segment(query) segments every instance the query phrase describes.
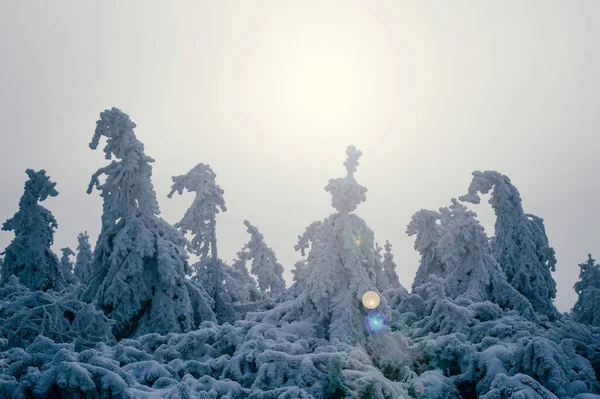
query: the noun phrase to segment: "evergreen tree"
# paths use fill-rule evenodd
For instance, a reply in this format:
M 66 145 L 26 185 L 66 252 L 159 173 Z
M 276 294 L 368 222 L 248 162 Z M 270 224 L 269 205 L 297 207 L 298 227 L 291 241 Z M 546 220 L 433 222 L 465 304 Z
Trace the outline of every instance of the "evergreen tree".
M 244 224 L 247 228 L 247 232 L 251 235 L 250 241 L 246 244 L 238 254 L 239 267 L 248 261 L 252 262 L 250 272 L 256 276 L 260 291 L 264 293 L 269 292 L 272 296 L 277 296 L 283 293 L 286 289 L 285 281 L 283 277 L 284 268 L 277 260 L 276 256 L 272 249 L 265 244 L 264 237 L 254 225 L 245 219 Z
M 14 231 L 15 237 L 3 253 L 4 257 L 1 274 L 3 283 L 7 282 L 11 275 L 17 276 L 22 284 L 31 290 L 46 290 L 50 289 L 59 290 L 65 287 L 65 281 L 61 272 L 58 258 L 51 250 L 54 237 L 54 231 L 57 227 L 57 223 L 51 212 L 38 204 L 48 198 L 57 196 L 56 183 L 50 181 L 44 170 L 36 172 L 31 169 L 26 170 L 29 179 L 25 184 L 24 193 L 19 202 L 19 211 L 10 219 L 3 224 L 2 231 Z
M 75 265 L 74 269 L 74 273 L 78 280 L 86 284 L 90 283 L 92 276 L 92 271 L 93 253 L 90 246 L 89 241 L 89 237 L 86 230 L 85 232 L 78 234 L 78 240 L 77 253 Z
M 381 253 L 383 249 L 378 243 L 375 243 L 374 256 L 374 266 L 373 270 L 374 276 L 378 290 L 382 292 L 388 288 L 389 284 L 386 276 L 383 269 L 383 260 L 382 262 L 383 257 Z
M 136 137 L 133 131 L 136 125 L 120 109 L 112 108 L 101 113 L 90 148 L 96 149 L 102 136 L 106 136 L 107 143 L 104 149 L 107 159 L 116 158 L 107 166 L 100 169 L 93 175 L 88 190 L 89 194 L 96 186 L 104 200 L 101 231 L 94 251 L 93 278 L 84 295 L 85 300 L 96 300 L 108 316 L 116 321 L 114 329 L 117 338 L 142 335 L 151 332 L 161 334 L 190 331 L 204 320 L 214 320 L 212 301 L 202 288 L 185 278 L 191 271 L 187 261 L 188 256 L 184 248 L 186 241 L 184 236 L 176 229 L 158 216 L 159 208 L 151 180 L 153 159 L 145 155 L 143 145 Z M 98 178 L 106 174 L 106 180 L 101 184 Z
M 386 278 L 388 284 L 387 288 L 396 288 L 400 287 L 399 278 L 396 271 L 397 266 L 393 260 L 394 256 L 391 251 L 392 246 L 387 239 L 384 246 L 386 253 L 383 255 L 384 259 L 382 266 L 383 266 L 383 272 Z
M 473 302 L 483 302 L 487 300 L 496 303 L 502 307 L 520 310 L 527 315 L 531 315 L 531 307 L 527 300 L 510 285 L 493 255 L 488 238 L 478 221 L 474 212 L 470 211 L 456 200 L 452 199 L 451 207 L 441 208 L 439 212 L 421 211 L 415 214 L 407 230 L 408 235 L 417 235 L 415 247 L 422 255 L 417 275 L 422 278 L 427 274 L 428 281 L 413 286 L 413 291 L 422 285 L 429 283 L 431 274 L 442 279 L 445 295 L 453 299 L 460 297 L 465 298 Z
M 62 273 L 66 283 L 71 284 L 75 281 L 73 270 L 74 265 L 72 261 L 71 263 L 70 257 L 76 254 L 68 247 L 61 249 L 62 255 L 60 260 L 61 268 Z
M 327 326 L 329 338 L 352 344 L 357 342 L 364 337 L 363 320 L 366 311 L 360 302 L 365 291 L 378 291 L 375 275 L 374 244 L 374 235 L 363 219 L 352 213 L 360 203 L 366 201 L 367 188 L 359 184 L 354 177 L 362 152 L 350 145 L 346 150 L 347 158 L 344 164 L 346 168 L 346 177 L 331 179 L 324 189 L 332 195 L 332 206 L 338 211 L 324 220 L 318 227 L 314 235 L 314 244 L 311 248 L 308 261 L 312 271 L 308 279 L 305 293 L 307 301 L 314 306 L 316 317 Z M 383 302 L 378 309 L 385 311 L 387 306 Z
M 578 299 L 573 308 L 573 318 L 580 323 L 600 327 L 600 266 L 596 263 L 591 254 L 588 254 L 588 259 L 586 262 L 579 264 L 580 269 L 579 280 L 575 283 L 574 288 L 578 295 Z
M 221 211 L 226 211 L 225 202 L 223 196 L 224 192 L 215 182 L 216 175 L 210 167 L 210 165 L 198 164 L 186 174 L 172 177 L 173 183 L 171 191 L 168 195 L 169 199 L 176 191 L 181 195 L 184 189 L 195 194 L 194 201 L 185 214 L 182 220 L 174 225 L 184 234 L 191 233 L 193 237 L 188 247 L 192 252 L 200 257 L 200 263 L 195 267 L 202 272 L 202 278 L 196 280 L 209 292 L 212 293 L 215 305 L 215 311 L 218 319 L 224 313 L 232 313 L 225 309 L 232 305 L 224 303 L 220 293 L 222 276 L 221 264 L 218 258 L 216 232 L 216 215 Z
M 309 250 L 306 260 L 306 266 L 297 267 L 298 275 L 303 274 L 304 288 L 297 298 L 282 304 L 268 312 L 264 320 L 277 322 L 312 321 L 319 333 L 332 341 L 353 345 L 365 337 L 363 322 L 366 312 L 361 301 L 365 291 L 378 291 L 375 270 L 374 244 L 373 233 L 362 219 L 352 213 L 360 203 L 366 200 L 366 187 L 361 186 L 354 177 L 358 164 L 358 160 L 362 153 L 353 146 L 349 146 L 346 151 L 346 177 L 331 179 L 324 189 L 332 194 L 332 205 L 337 211 L 322 221 L 313 223 L 299 239 L 297 249 L 304 251 Z M 377 310 L 385 313 L 389 311 L 385 298 L 381 296 L 381 302 Z
M 555 269 L 556 260 L 554 254 L 554 250 L 549 246 L 542 219 L 524 212 L 519 192 L 508 177 L 495 171 L 475 171 L 467 195 L 460 197 L 461 200 L 476 203 L 481 202 L 478 193 L 486 194 L 491 191 L 491 197 L 489 201 L 493 208 L 496 215 L 495 230 L 495 235 L 492 239 L 492 245 L 494 256 L 504 271 L 509 282 L 514 287 L 529 300 L 536 312 L 553 318 L 558 315 L 553 303 L 556 293 L 556 284 L 551 274 Z

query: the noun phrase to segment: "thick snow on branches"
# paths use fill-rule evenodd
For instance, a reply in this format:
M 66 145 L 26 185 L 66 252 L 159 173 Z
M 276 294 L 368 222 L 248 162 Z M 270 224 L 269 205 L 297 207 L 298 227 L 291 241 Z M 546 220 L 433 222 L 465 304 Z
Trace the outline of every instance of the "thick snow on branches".
M 245 219 L 244 223 L 250 236 L 250 240 L 242 249 L 238 254 L 238 267 L 247 262 L 251 262 L 250 272 L 256 276 L 258 286 L 261 292 L 267 292 L 275 296 L 282 294 L 286 290 L 285 282 L 283 278 L 283 266 L 277 261 L 277 257 L 273 251 L 264 241 L 264 237 L 255 226 Z
M 116 108 L 102 112 L 91 146 L 94 150 L 105 136 L 105 155 L 111 162 L 93 175 L 89 190 L 98 189 L 103 200 L 102 227 L 93 254 L 87 233 L 79 234 L 75 265 L 71 259 L 75 252 L 63 247 L 61 262 L 51 249 L 56 220 L 38 203 L 57 193 L 45 172 L 30 171 L 18 212 L 3 227 L 16 235 L 0 260 L 0 398 L 81 398 L 316 399 L 446 399 L 473 398 L 496 399 L 598 399 L 600 391 L 600 268 L 591 257 L 580 265 L 580 279 L 574 286 L 579 298 L 570 314 L 559 314 L 552 305 L 556 287 L 551 274 L 556 262 L 542 219 L 523 211 L 519 194 L 508 178 L 496 172 L 476 172 L 464 201 L 479 202 L 478 194 L 492 192 L 491 202 L 497 215 L 495 235 L 490 241 L 473 211 L 456 199 L 438 210 L 418 210 L 408 222 L 407 234 L 414 237 L 421 260 L 410 292 L 401 286 L 389 241 L 380 247 L 367 223 L 354 212 L 368 191 L 354 179 L 362 152 L 348 146 L 345 177 L 330 180 L 324 189 L 332 195 L 333 214 L 309 225 L 298 237 L 292 287 L 286 289 L 282 266 L 258 229 L 248 221 L 244 222 L 250 237 L 231 265 L 217 257 L 216 214 L 226 211 L 223 191 L 216 183 L 216 175 L 208 165 L 198 164 L 186 174 L 174 177 L 171 195 L 187 190 L 195 195 L 192 205 L 175 227 L 158 217 L 159 205 L 151 183 L 152 159 L 145 155 L 143 146 L 132 131 L 136 124 Z M 375 291 L 381 299 L 376 310 L 389 321 L 383 333 L 363 327 L 367 311 L 360 300 L 366 291 Z M 187 250 L 200 259 L 189 267 Z
M 507 176 L 494 171 L 477 172 L 473 173 L 473 178 L 467 194 L 461 197 L 461 200 L 479 204 L 480 200 L 478 193 L 486 194 L 491 191 L 491 197 L 489 201 L 496 213 L 495 234 L 492 240 L 492 245 L 494 256 L 504 271 L 509 282 L 522 294 L 529 300 L 536 312 L 553 318 L 557 314 L 553 304 L 556 293 L 556 285 L 550 272 L 555 270 L 556 261 L 553 250 L 549 245 L 542 219 L 533 215 L 525 214 L 519 192 Z
M 89 237 L 86 231 L 78 235 L 78 242 L 76 260 L 74 268 L 74 273 L 77 279 L 81 282 L 86 284 L 90 282 L 92 275 L 92 271 L 93 253 L 90 246 L 89 241 Z
M 578 299 L 573 308 L 573 317 L 577 322 L 600 327 L 600 266 L 596 264 L 590 253 L 587 261 L 579 265 L 580 269 L 579 280 L 575 284 L 574 289 L 578 295 Z
M 22 284 L 33 290 L 62 289 L 65 285 L 65 280 L 62 274 L 58 258 L 51 250 L 54 238 L 54 231 L 58 226 L 57 222 L 51 212 L 39 204 L 48 198 L 57 196 L 56 183 L 52 182 L 43 169 L 37 172 L 31 169 L 26 170 L 29 179 L 25 184 L 24 193 L 20 200 L 18 212 L 3 224 L 2 231 L 14 231 L 15 237 L 3 253 L 4 257 L 1 274 L 4 284 L 13 275 L 17 276 Z
M 115 330 L 117 337 L 135 336 L 152 332 L 161 333 L 191 331 L 204 320 L 214 320 L 211 300 L 201 287 L 194 284 L 184 277 L 190 273 L 187 254 L 183 248 L 186 241 L 182 234 L 158 216 L 159 209 L 151 179 L 153 159 L 145 155 L 143 145 L 136 137 L 133 131 L 136 125 L 120 110 L 114 108 L 102 112 L 90 148 L 95 149 L 104 135 L 108 140 L 104 150 L 107 159 L 116 158 L 109 165 L 98 170 L 92 177 L 88 193 L 95 187 L 99 190 L 104 201 L 101 232 L 94 251 L 93 278 L 84 296 L 88 300 L 96 300 L 109 317 L 116 321 Z M 106 179 L 102 184 L 99 179 L 104 174 Z

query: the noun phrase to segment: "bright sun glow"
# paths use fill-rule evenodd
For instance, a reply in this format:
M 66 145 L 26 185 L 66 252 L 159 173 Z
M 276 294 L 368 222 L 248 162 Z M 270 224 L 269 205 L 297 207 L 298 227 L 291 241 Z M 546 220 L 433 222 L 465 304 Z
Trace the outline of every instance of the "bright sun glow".
M 357 71 L 353 71 L 350 62 L 342 58 L 331 55 L 324 55 L 314 54 L 300 61 L 291 68 L 289 93 L 290 98 L 288 100 L 291 106 L 295 107 L 307 114 L 318 117 L 328 114 L 344 114 L 352 111 L 356 104 L 356 96 L 359 83 L 359 76 Z

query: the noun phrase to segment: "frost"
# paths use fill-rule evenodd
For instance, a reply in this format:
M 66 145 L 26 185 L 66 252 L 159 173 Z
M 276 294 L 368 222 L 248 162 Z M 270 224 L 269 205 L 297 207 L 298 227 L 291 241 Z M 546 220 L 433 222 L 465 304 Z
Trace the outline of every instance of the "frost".
M 165 333 L 192 330 L 204 320 L 214 320 L 212 301 L 201 287 L 195 285 L 184 277 L 191 272 L 183 246 L 186 241 L 182 234 L 165 221 L 157 217 L 159 209 L 151 180 L 153 159 L 145 155 L 143 145 L 136 137 L 132 129 L 136 126 L 121 110 L 115 108 L 102 112 L 90 147 L 95 150 L 102 136 L 106 136 L 107 143 L 104 149 L 107 159 L 116 158 L 107 166 L 98 170 L 92 177 L 88 193 L 95 187 L 99 190 L 104 201 L 102 227 L 94 253 L 94 276 L 84 296 L 88 300 L 95 299 L 108 316 L 116 321 L 115 334 L 119 338 L 152 332 Z M 105 182 L 100 183 L 99 178 L 102 174 L 107 176 Z
M 68 247 L 61 249 L 62 255 L 60 259 L 61 271 L 65 280 L 69 285 L 75 282 L 73 271 L 74 265 L 72 261 L 71 263 L 70 257 L 76 254 Z
M 508 282 L 527 298 L 536 312 L 551 317 L 556 317 L 556 310 L 553 304 L 553 300 L 556 295 L 556 285 L 550 273 L 555 270 L 556 261 L 553 250 L 549 245 L 542 219 L 524 212 L 520 195 L 517 189 L 511 182 L 508 177 L 494 171 L 487 171 L 483 172 L 475 171 L 467 194 L 459 198 L 473 203 L 479 203 L 480 199 L 477 193 L 487 194 L 491 190 L 491 197 L 489 201 L 496 213 L 495 234 L 492 240 L 492 246 L 494 255 L 506 275 Z
M 50 250 L 54 237 L 54 231 L 58 225 L 50 211 L 38 204 L 49 197 L 55 197 L 59 194 L 55 188 L 56 183 L 51 182 L 44 169 L 36 172 L 31 169 L 26 170 L 29 179 L 25 184 L 24 193 L 19 202 L 19 211 L 2 225 L 2 231 L 14 231 L 15 237 L 3 253 L 4 257 L 1 272 L 2 282 L 6 283 L 12 275 L 17 276 L 22 284 L 29 288 L 36 290 L 61 289 L 65 286 L 65 281 L 61 272 L 58 257 Z
M 89 237 L 86 231 L 78 235 L 78 240 L 77 253 L 76 260 L 74 268 L 74 273 L 77 279 L 81 282 L 87 284 L 89 283 L 92 277 L 92 271 L 93 253 L 90 246 L 89 241 Z
M 575 283 L 574 288 L 578 295 L 578 299 L 573 308 L 573 317 L 577 322 L 600 327 L 600 266 L 596 264 L 590 253 L 587 262 L 580 264 L 580 268 L 579 281 Z
M 245 268 L 246 262 L 251 262 L 250 272 L 256 276 L 259 288 L 261 292 L 267 292 L 276 297 L 284 292 L 286 288 L 283 276 L 283 266 L 278 262 L 275 254 L 271 248 L 265 243 L 264 237 L 254 225 L 245 219 L 244 224 L 247 228 L 247 232 L 251 235 L 250 241 L 246 244 L 238 254 L 238 260 L 236 264 L 237 269 Z

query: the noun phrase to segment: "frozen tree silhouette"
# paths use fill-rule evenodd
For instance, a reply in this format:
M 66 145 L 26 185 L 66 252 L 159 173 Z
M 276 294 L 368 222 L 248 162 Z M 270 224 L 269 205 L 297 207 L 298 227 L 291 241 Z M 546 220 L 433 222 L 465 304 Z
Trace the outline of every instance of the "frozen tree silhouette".
M 578 295 L 578 299 L 572 310 L 574 319 L 578 322 L 595 326 L 600 328 L 600 266 L 596 263 L 591 254 L 588 254 L 588 260 L 579 265 L 580 269 L 579 280 L 575 283 L 574 288 Z
M 396 271 L 397 267 L 393 259 L 394 257 L 391 251 L 392 246 L 387 239 L 384 246 L 385 252 L 383 255 L 384 259 L 382 265 L 387 284 L 387 288 L 399 288 L 400 284 L 398 275 Z
M 26 172 L 29 178 L 25 185 L 24 193 L 20 200 L 18 212 L 3 224 L 2 231 L 14 231 L 15 237 L 3 253 L 4 257 L 1 274 L 3 283 L 7 282 L 11 275 L 17 276 L 21 284 L 32 290 L 46 290 L 50 289 L 59 290 L 65 286 L 65 281 L 61 272 L 58 258 L 51 250 L 54 237 L 54 231 L 57 227 L 57 222 L 51 212 L 38 204 L 50 197 L 54 197 L 58 195 L 55 185 L 46 174 L 45 170 L 35 171 L 27 168 Z
M 71 248 L 67 247 L 61 249 L 62 255 L 60 259 L 61 270 L 64 278 L 67 283 L 71 284 L 75 281 L 73 271 L 74 264 L 70 259 L 71 256 L 75 255 Z
M 222 307 L 227 305 L 223 303 L 220 292 L 222 284 L 222 272 L 217 250 L 216 225 L 216 215 L 227 210 L 223 196 L 224 192 L 216 183 L 216 175 L 209 166 L 199 163 L 186 174 L 172 177 L 173 182 L 172 189 L 168 195 L 170 199 L 175 192 L 181 195 L 184 189 L 195 194 L 194 201 L 185 214 L 182 220 L 174 225 L 184 234 L 190 233 L 193 237 L 188 247 L 192 252 L 200 257 L 200 262 L 195 266 L 202 268 L 203 276 L 199 281 L 207 291 L 212 293 L 215 304 L 215 311 L 218 316 L 225 311 Z M 208 267 L 208 274 L 204 269 Z
M 88 190 L 88 194 L 96 187 L 104 201 L 102 219 L 102 228 L 94 251 L 93 278 L 83 297 L 87 300 L 95 299 L 108 316 L 117 322 L 114 328 L 117 338 L 140 335 L 151 332 L 162 334 L 189 331 L 205 320 L 214 320 L 212 301 L 201 287 L 194 284 L 185 277 L 190 271 L 184 246 L 186 241 L 181 233 L 158 216 L 159 208 L 151 180 L 153 159 L 145 155 L 143 145 L 136 137 L 133 131 L 136 125 L 120 109 L 112 108 L 101 113 L 90 148 L 96 149 L 103 135 L 108 139 L 104 151 L 107 159 L 116 158 L 107 166 L 100 169 L 93 175 Z M 106 180 L 101 184 L 98 178 L 106 174 Z
M 90 246 L 89 241 L 89 237 L 86 231 L 78 235 L 78 240 L 77 253 L 76 260 L 74 268 L 74 273 L 77 279 L 85 284 L 89 283 L 92 277 L 92 271 L 93 253 Z
M 238 260 L 235 267 L 240 268 L 247 262 L 251 262 L 250 272 L 256 277 L 260 291 L 264 293 L 269 292 L 272 296 L 277 296 L 283 293 L 286 289 L 285 281 L 283 278 L 284 267 L 278 262 L 274 251 L 264 242 L 264 237 L 255 226 L 245 219 L 244 224 L 247 228 L 247 232 L 251 235 L 250 241 L 246 244 L 238 254 Z
M 370 290 L 378 292 L 375 268 L 374 245 L 373 233 L 362 219 L 352 213 L 360 203 L 366 200 L 366 187 L 361 186 L 354 178 L 361 152 L 353 146 L 349 146 L 346 151 L 346 177 L 331 179 L 324 189 L 332 194 L 332 205 L 337 211 L 322 221 L 311 224 L 299 239 L 297 247 L 304 254 L 308 251 L 305 265 L 297 266 L 297 275 L 304 288 L 295 300 L 284 303 L 269 311 L 264 320 L 286 322 L 309 320 L 321 329 L 325 337 L 333 342 L 339 342 L 352 345 L 364 338 L 363 319 L 366 313 L 361 301 L 363 294 Z M 388 310 L 384 297 L 378 309 L 384 313 Z
M 489 201 L 496 213 L 495 236 L 491 239 L 494 256 L 504 271 L 509 282 L 530 301 L 535 311 L 541 314 L 554 318 L 558 314 L 552 302 L 556 295 L 556 284 L 551 274 L 555 269 L 556 260 L 554 255 L 554 251 L 549 245 L 542 218 L 524 213 L 519 192 L 508 177 L 495 171 L 475 171 L 467 195 L 460 197 L 461 200 L 476 203 L 480 202 L 479 192 L 485 194 L 491 191 L 491 197 Z
M 497 304 L 504 308 L 508 307 L 522 311 L 531 316 L 531 307 L 527 300 L 508 283 L 504 274 L 493 256 L 489 241 L 484 229 L 476 219 L 476 214 L 452 198 L 452 204 L 446 208 L 440 208 L 439 212 L 421 210 L 414 215 L 407 229 L 409 236 L 416 235 L 415 248 L 421 253 L 421 261 L 417 275 L 419 283 L 415 282 L 413 289 L 428 282 L 432 274 L 443 280 L 445 295 L 453 299 L 462 297 L 474 302 L 482 302 L 488 300 Z M 428 281 L 420 282 L 425 275 Z

